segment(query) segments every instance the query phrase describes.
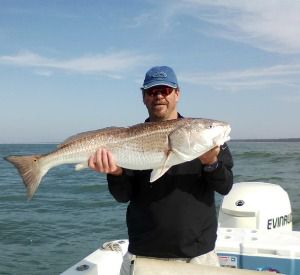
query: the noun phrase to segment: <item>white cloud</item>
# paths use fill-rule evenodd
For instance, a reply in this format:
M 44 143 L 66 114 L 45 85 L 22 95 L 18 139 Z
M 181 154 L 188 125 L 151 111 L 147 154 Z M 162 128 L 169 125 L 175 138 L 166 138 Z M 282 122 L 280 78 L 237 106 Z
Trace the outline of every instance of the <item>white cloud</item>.
M 201 28 L 199 23 L 199 30 L 209 35 L 213 35 L 248 44 L 255 47 L 271 52 L 286 53 L 300 53 L 300 2 L 292 0 L 269 0 L 265 1 L 259 0 L 244 1 L 236 0 L 217 0 L 213 1 L 207 0 L 177 0 L 177 6 L 176 13 L 173 14 L 173 18 L 181 14 L 192 16 L 200 22 L 205 22 L 210 24 L 209 30 Z M 173 4 L 173 12 L 175 10 Z
M 48 70 L 37 70 L 39 71 L 35 71 L 35 74 L 46 77 L 49 77 L 53 75 L 53 72 L 52 72 Z
M 278 65 L 269 67 L 246 70 L 208 73 L 192 73 L 180 75 L 181 82 L 197 85 L 205 85 L 217 90 L 232 91 L 239 91 L 260 90 L 267 87 L 281 87 L 296 88 L 297 92 L 300 85 L 300 64 L 291 64 L 287 65 Z
M 28 51 L 24 51 L 14 55 L 0 56 L 0 63 L 17 66 L 37 68 L 40 69 L 39 72 L 47 72 L 48 77 L 52 72 L 49 70 L 61 70 L 75 73 L 88 74 L 100 74 L 115 78 L 120 78 L 119 73 L 130 70 L 150 60 L 153 60 L 154 56 L 138 55 L 140 54 L 129 52 L 121 52 L 111 53 L 106 55 L 102 54 L 83 56 L 71 59 L 63 59 L 61 60 L 52 58 L 44 57 L 38 54 Z

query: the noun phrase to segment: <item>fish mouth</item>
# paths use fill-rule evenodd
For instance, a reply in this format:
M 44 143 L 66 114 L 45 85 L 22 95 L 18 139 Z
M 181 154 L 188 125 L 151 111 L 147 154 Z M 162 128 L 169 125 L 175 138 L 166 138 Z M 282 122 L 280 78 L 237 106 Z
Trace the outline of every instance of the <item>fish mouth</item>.
M 224 138 L 226 141 L 230 140 L 230 135 L 229 135 L 231 131 L 231 127 L 229 126 L 227 126 L 225 131 L 224 134 Z
M 214 139 L 214 145 L 218 146 L 222 145 L 226 142 L 230 140 L 230 138 L 229 134 L 231 130 L 231 127 L 229 126 L 225 126 L 225 130 L 224 127 L 222 133 L 221 133 L 215 138 Z

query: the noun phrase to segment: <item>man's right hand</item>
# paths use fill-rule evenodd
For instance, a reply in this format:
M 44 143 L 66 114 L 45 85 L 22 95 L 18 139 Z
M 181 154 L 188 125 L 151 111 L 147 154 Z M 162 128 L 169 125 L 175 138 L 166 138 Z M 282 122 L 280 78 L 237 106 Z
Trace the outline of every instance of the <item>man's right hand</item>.
M 96 153 L 91 156 L 88 161 L 88 166 L 92 169 L 100 173 L 112 174 L 113 175 L 117 176 L 122 174 L 123 173 L 123 169 L 121 167 L 117 166 L 114 158 L 112 154 L 109 150 L 101 148 L 103 149 L 97 149 Z

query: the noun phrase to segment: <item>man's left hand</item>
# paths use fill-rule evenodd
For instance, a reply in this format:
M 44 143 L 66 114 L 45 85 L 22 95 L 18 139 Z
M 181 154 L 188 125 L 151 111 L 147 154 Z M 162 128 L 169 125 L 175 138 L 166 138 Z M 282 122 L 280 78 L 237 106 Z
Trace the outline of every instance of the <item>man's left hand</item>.
M 203 165 L 210 165 L 218 161 L 218 159 L 217 157 L 220 151 L 220 146 L 217 146 L 215 147 L 209 151 L 205 153 L 199 157 L 200 160 Z

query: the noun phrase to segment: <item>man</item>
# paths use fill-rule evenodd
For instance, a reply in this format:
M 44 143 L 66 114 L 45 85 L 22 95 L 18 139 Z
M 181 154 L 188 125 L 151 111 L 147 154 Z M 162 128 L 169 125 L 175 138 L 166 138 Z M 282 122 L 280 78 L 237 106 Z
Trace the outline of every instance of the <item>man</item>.
M 129 274 L 131 260 L 136 256 L 181 260 L 185 262 L 218 265 L 218 259 L 214 251 L 217 227 L 217 221 L 214 197 L 214 190 L 225 196 L 230 190 L 233 183 L 233 177 L 232 173 L 233 161 L 228 147 L 225 143 L 223 146 L 214 148 L 197 159 L 174 166 L 164 175 L 153 183 L 149 182 L 151 170 L 139 171 L 134 171 L 118 167 L 111 152 L 104 149 L 99 150 L 89 160 L 89 166 L 96 171 L 107 174 L 108 187 L 111 193 L 118 202 L 129 203 L 127 211 L 127 221 L 129 240 L 128 252 L 124 257 L 121 274 Z M 152 67 L 146 74 L 142 89 L 144 103 L 149 113 L 149 117 L 146 122 L 162 121 L 183 118 L 177 111 L 177 106 L 180 96 L 180 91 L 175 73 L 169 66 Z

